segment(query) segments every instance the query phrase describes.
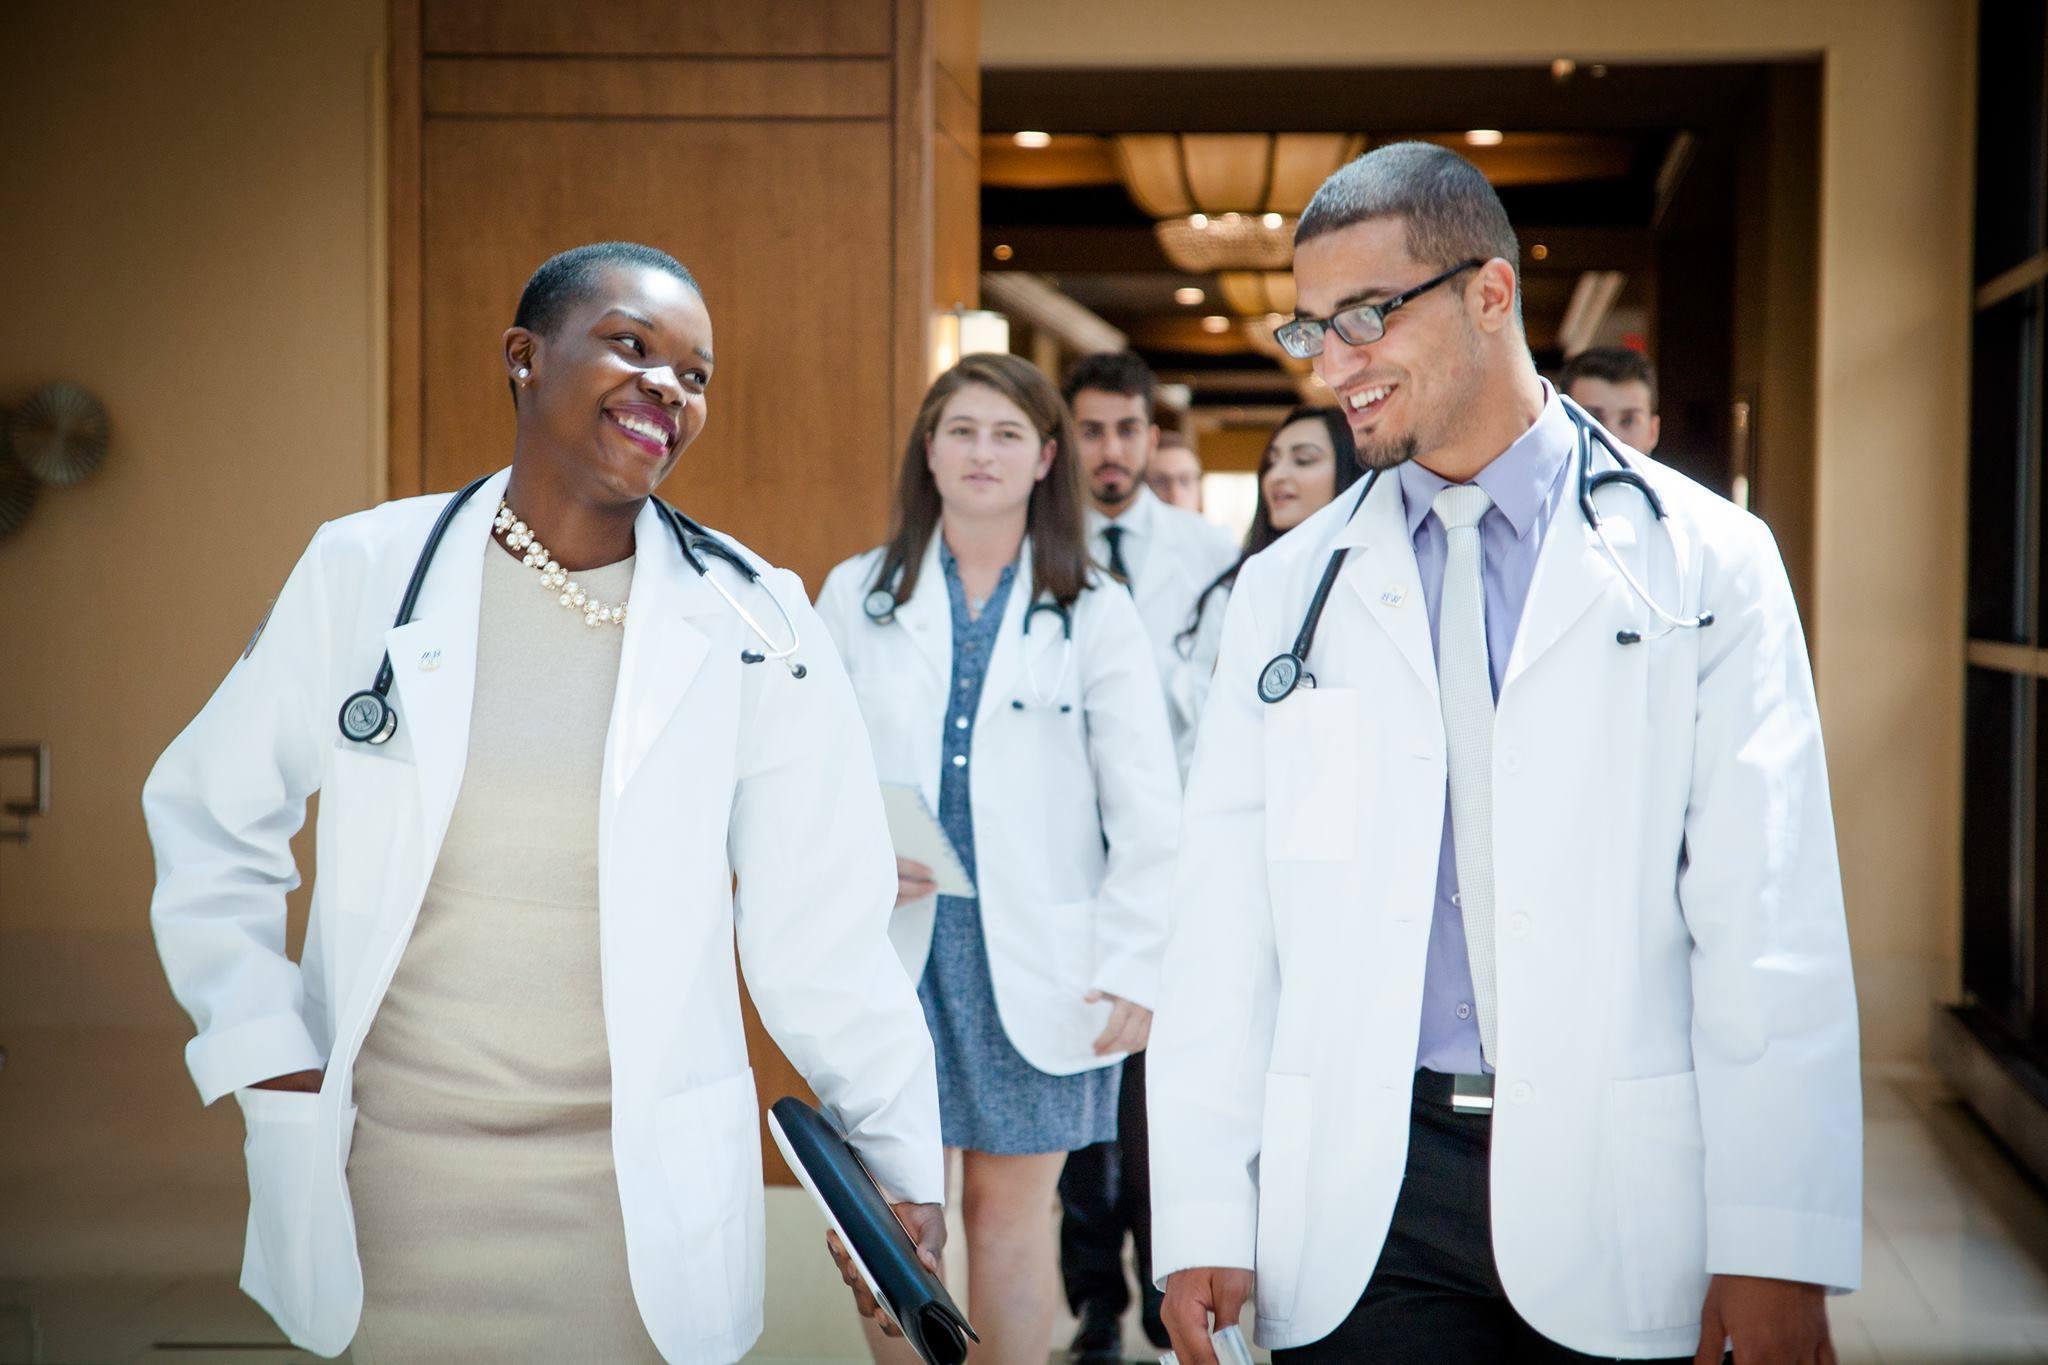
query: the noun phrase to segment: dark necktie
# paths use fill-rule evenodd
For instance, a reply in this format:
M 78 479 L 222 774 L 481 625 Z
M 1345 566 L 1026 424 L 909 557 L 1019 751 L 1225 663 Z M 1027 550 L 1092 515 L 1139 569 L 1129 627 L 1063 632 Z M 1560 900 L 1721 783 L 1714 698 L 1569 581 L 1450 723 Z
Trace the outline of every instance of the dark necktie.
M 1121 541 L 1125 533 L 1125 528 L 1112 524 L 1104 528 L 1102 534 L 1107 542 L 1109 551 L 1108 568 L 1112 575 L 1129 588 L 1131 581 L 1131 577 L 1121 550 Z

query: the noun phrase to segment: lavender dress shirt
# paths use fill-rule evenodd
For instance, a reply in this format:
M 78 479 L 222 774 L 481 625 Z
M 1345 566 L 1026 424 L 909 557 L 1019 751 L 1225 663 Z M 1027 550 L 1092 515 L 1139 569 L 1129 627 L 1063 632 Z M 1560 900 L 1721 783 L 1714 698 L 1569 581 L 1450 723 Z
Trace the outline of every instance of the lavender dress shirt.
M 1535 423 L 1475 477 L 1494 502 L 1479 524 L 1488 651 L 1494 694 L 1498 698 L 1544 537 L 1559 508 L 1576 439 L 1575 426 L 1546 381 L 1546 404 Z M 1445 1073 L 1491 1072 L 1483 1060 L 1459 896 L 1452 821 L 1447 800 L 1442 834 L 1418 1040 L 1417 1067 Z M 1432 513 L 1433 499 L 1449 482 L 1412 461 L 1397 467 L 1399 482 L 1434 641 L 1440 649 L 1439 619 L 1446 552 L 1445 528 Z

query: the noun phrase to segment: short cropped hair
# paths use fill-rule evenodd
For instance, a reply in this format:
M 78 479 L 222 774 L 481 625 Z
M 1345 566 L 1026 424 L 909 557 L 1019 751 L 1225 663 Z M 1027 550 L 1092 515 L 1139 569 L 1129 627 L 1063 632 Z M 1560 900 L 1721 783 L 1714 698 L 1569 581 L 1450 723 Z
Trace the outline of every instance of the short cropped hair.
M 1362 222 L 1395 217 L 1405 222 L 1408 254 L 1424 264 L 1444 271 L 1468 259 L 1504 259 L 1520 273 L 1519 241 L 1496 192 L 1478 168 L 1457 153 L 1434 144 L 1410 141 L 1379 146 L 1336 171 L 1323 183 L 1300 217 L 1295 236 L 1296 246 Z
M 1646 354 L 1630 347 L 1589 348 L 1570 358 L 1561 371 L 1558 387 L 1567 394 L 1578 379 L 1589 378 L 1616 384 L 1640 381 L 1648 387 L 1651 411 L 1656 411 L 1658 386 L 1655 366 Z
M 666 252 L 636 242 L 610 241 L 582 245 L 551 256 L 536 269 L 522 291 L 513 323 L 538 335 L 550 335 L 569 311 L 588 298 L 608 271 L 618 268 L 649 268 L 674 276 L 702 298 L 702 290 L 688 269 Z
M 1061 396 L 1070 408 L 1079 392 L 1093 390 L 1126 396 L 1141 397 L 1148 421 L 1153 416 L 1157 381 L 1151 369 L 1139 355 L 1128 351 L 1092 354 L 1081 358 L 1068 371 L 1061 387 Z

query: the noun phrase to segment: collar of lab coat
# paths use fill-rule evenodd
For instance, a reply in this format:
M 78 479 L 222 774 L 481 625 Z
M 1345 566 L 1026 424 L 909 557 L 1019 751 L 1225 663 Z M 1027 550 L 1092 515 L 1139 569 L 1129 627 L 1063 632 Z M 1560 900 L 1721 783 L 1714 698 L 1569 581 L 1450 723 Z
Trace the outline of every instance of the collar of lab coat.
M 411 738 L 421 791 L 421 813 L 429 848 L 438 848 L 466 767 L 474 692 L 484 553 L 491 553 L 492 524 L 511 472 L 507 468 L 492 476 L 458 512 L 446 531 L 410 622 L 387 632 L 402 724 Z M 622 792 L 685 695 L 710 647 L 709 637 L 691 619 L 729 609 L 688 564 L 650 501 L 636 517 L 634 576 L 628 599 L 620 668 L 604 755 L 607 794 Z M 735 594 L 766 592 L 731 573 Z M 778 620 L 764 600 L 756 616 Z M 719 560 L 706 560 L 719 573 Z
M 912 599 L 898 604 L 896 618 L 930 668 L 942 692 L 951 684 L 952 656 L 951 606 L 941 555 L 942 529 L 935 528 L 925 553 Z M 1023 621 L 1033 593 L 1031 544 L 1028 533 L 1022 545 L 985 677 L 977 717 L 981 717 L 998 697 L 1007 705 L 1014 676 L 1023 659 Z M 1041 617 L 1031 644 L 1043 647 L 1042 636 L 1059 637 L 1050 617 Z M 1052 666 L 1047 666 L 1047 677 L 1052 676 Z
M 1330 548 L 1350 547 L 1354 552 L 1340 578 L 1385 630 L 1433 697 L 1437 689 L 1434 648 L 1399 479 L 1384 474 L 1330 542 Z M 1575 483 L 1564 490 L 1564 498 L 1541 546 L 1502 688 L 1503 699 L 1516 678 L 1552 647 L 1601 595 L 1621 584 L 1578 508 Z M 1617 489 L 1602 496 L 1608 513 L 1603 523 L 1618 554 L 1626 555 L 1638 540 L 1637 523 L 1651 515 L 1638 495 Z M 1575 481 L 1576 468 L 1569 468 L 1562 477 Z

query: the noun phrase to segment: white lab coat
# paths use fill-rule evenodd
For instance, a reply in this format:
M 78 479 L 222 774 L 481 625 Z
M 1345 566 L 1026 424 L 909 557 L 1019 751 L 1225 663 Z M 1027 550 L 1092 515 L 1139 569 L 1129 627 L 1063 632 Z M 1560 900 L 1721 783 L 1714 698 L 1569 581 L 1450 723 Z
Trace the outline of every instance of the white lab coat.
M 1070 651 L 1054 614 L 1042 610 L 1024 634 L 1032 580 L 1028 542 L 1017 566 L 976 712 L 969 769 L 979 906 L 999 1015 L 1011 1043 L 1038 1070 L 1064 1075 L 1109 1065 L 1124 1054 L 1096 1055 L 1092 1049 L 1112 1006 L 1084 1001 L 1096 989 L 1150 1008 L 1157 998 L 1180 794 L 1156 671 L 1129 594 L 1104 575 L 1075 601 Z M 934 812 L 938 811 L 944 722 L 952 670 L 951 609 L 935 532 L 913 594 L 884 626 L 869 620 L 862 607 L 882 558 L 875 549 L 833 569 L 817 605 L 844 658 L 870 735 L 881 781 L 917 786 Z M 921 979 L 933 935 L 935 896 L 899 908 L 890 931 L 911 980 Z
M 613 1149 L 633 1289 L 650 1336 L 670 1362 L 729 1362 L 744 1354 L 761 1331 L 765 1227 L 755 1088 L 745 1048 L 734 960 L 735 938 L 760 1017 L 896 1198 L 940 1202 L 943 1182 L 931 1044 L 914 994 L 884 936 L 895 881 L 869 756 L 845 674 L 793 575 L 756 563 L 803 633 L 801 682 L 776 662 L 743 667 L 737 655 L 753 637 L 682 557 L 650 505 L 635 524 L 637 558 L 603 767 L 599 861 L 603 996 L 613 1080 Z M 406 945 L 460 786 L 468 749 L 483 558 L 506 472 L 483 486 L 450 524 L 410 625 L 390 624 L 442 496 L 399 501 L 323 526 L 285 584 L 260 639 L 156 765 L 143 794 L 159 874 L 151 919 L 172 989 L 199 1026 L 186 1058 L 205 1102 L 235 1092 L 245 1112 L 251 1204 L 242 1285 L 300 1346 L 338 1354 L 355 1334 L 363 1292 L 345 1171 L 353 1128 L 352 1066 Z M 343 698 L 370 683 L 387 648 L 395 671 L 398 734 L 382 748 L 342 740 L 336 722 Z M 318 791 L 318 872 L 302 962 L 285 956 L 285 893 L 299 882 L 287 844 Z M 318 1096 L 246 1089 L 255 1081 L 308 1067 L 326 1070 Z M 780 621 L 757 588 L 711 560 L 761 618 Z
M 1668 535 L 1626 489 L 1600 494 L 1615 548 L 1661 604 L 1718 615 L 1712 627 L 1621 647 L 1618 629 L 1659 630 L 1567 500 L 1547 532 L 1497 706 L 1493 778 L 1499 1043 L 1491 1158 L 1493 1244 L 1500 1277 L 1517 1312 L 1549 1338 L 1598 1357 L 1690 1354 L 1710 1273 L 1730 1272 L 1854 1288 L 1860 1279 L 1861 1132 L 1856 1013 L 1822 745 L 1806 650 L 1782 563 L 1762 523 L 1668 469 L 1634 456 L 1669 509 Z M 1397 480 L 1385 477 L 1351 522 L 1342 498 L 1250 563 L 1237 579 L 1188 793 L 1165 982 L 1149 1058 L 1156 1274 L 1197 1266 L 1255 1267 L 1259 1339 L 1278 1348 L 1318 1341 L 1350 1314 L 1374 1269 L 1401 1185 L 1446 787 L 1446 753 L 1430 628 Z M 1290 645 L 1333 547 L 1354 546 L 1316 635 L 1309 664 L 1320 684 L 1268 707 L 1254 693 L 1259 668 Z
M 1165 677 L 1169 710 L 1184 778 L 1191 768 L 1200 719 L 1213 684 L 1231 586 L 1226 583 L 1208 594 L 1192 631 L 1185 629 L 1175 638 L 1172 668 Z
M 1124 552 L 1133 579 L 1131 589 L 1163 688 L 1170 688 L 1182 661 L 1178 638 L 1187 627 L 1198 595 L 1236 560 L 1240 548 L 1226 530 L 1187 510 L 1166 504 L 1142 484 L 1132 505 L 1114 523 L 1092 508 L 1087 513 L 1090 554 L 1105 564 L 1109 561 L 1100 532 L 1113 523 L 1132 533 Z M 1196 713 L 1176 704 L 1169 689 L 1169 725 L 1183 779 L 1193 753 Z

